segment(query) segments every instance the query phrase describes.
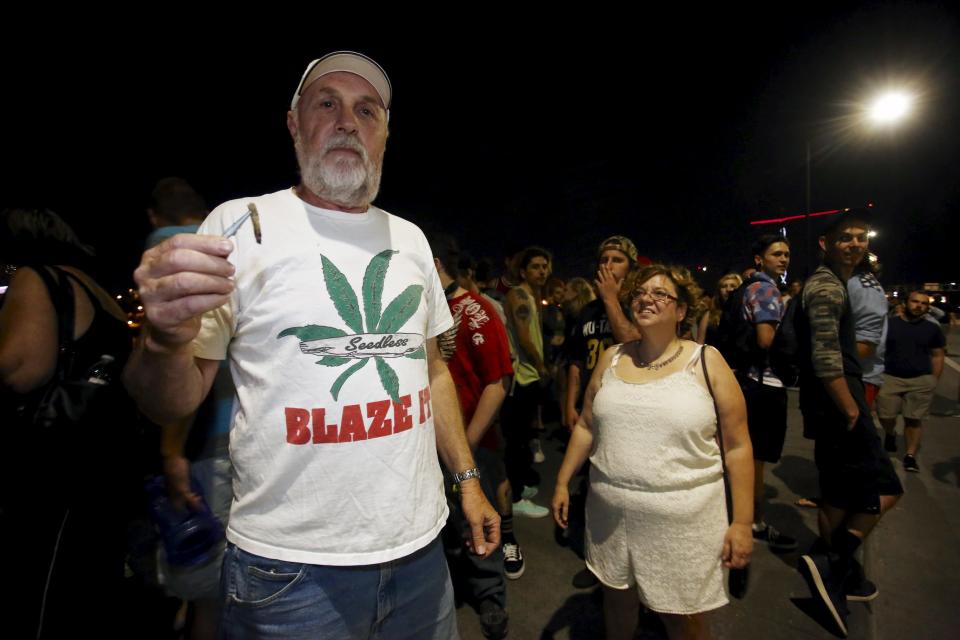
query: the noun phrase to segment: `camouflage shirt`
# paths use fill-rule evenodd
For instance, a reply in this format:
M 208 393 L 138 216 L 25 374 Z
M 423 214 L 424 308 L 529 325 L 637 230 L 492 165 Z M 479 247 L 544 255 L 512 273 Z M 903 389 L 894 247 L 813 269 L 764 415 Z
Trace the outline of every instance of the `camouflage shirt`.
M 844 376 L 843 358 L 840 339 L 840 323 L 847 305 L 847 291 L 844 284 L 833 271 L 821 264 L 804 285 L 802 297 L 810 328 L 812 369 L 816 377 L 822 379 L 832 379 Z

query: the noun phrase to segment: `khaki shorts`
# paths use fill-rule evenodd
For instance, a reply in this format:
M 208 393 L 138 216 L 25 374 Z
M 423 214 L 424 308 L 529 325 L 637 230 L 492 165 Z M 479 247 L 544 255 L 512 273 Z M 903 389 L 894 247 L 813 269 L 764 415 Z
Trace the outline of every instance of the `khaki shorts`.
M 910 378 L 901 378 L 884 374 L 884 382 L 876 398 L 876 408 L 878 415 L 881 419 L 894 419 L 901 413 L 906 419 L 921 420 L 929 414 L 937 381 L 936 377 L 931 374 Z

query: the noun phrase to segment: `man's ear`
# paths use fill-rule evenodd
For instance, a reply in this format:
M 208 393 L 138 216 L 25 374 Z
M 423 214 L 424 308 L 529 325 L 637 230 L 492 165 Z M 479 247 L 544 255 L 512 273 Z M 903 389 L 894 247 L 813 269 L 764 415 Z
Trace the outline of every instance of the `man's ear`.
M 827 250 L 827 240 L 826 236 L 820 236 L 818 240 L 818 244 L 821 250 L 821 251 L 826 252 Z
M 297 135 L 298 127 L 297 117 L 296 113 L 291 109 L 287 114 L 287 127 L 290 134 L 293 139 L 296 139 Z

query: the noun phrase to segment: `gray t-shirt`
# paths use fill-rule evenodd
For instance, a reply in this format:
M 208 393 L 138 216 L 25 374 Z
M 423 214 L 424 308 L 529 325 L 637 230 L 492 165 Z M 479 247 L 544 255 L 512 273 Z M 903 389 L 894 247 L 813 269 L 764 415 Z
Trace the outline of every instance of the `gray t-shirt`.
M 867 358 L 861 360 L 864 381 L 878 386 L 882 385 L 882 375 L 884 371 L 884 357 L 887 332 L 887 312 L 889 306 L 882 286 L 872 273 L 863 273 L 852 276 L 846 283 L 852 312 L 854 317 L 856 341 L 876 345 L 874 353 Z

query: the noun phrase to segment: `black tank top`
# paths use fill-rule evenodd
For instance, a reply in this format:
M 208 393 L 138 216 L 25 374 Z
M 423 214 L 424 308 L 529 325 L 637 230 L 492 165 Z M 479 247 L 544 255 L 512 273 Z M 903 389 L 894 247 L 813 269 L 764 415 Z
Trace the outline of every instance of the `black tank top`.
M 0 505 L 26 514 L 56 505 L 74 507 L 103 499 L 92 487 L 109 487 L 120 501 L 139 488 L 136 466 L 140 464 L 138 420 L 136 408 L 124 389 L 120 377 L 132 349 L 132 335 L 125 321 L 110 314 L 91 289 L 75 276 L 57 267 L 32 267 L 43 279 L 54 307 L 63 311 L 58 317 L 58 336 L 62 320 L 71 322 L 76 313 L 76 293 L 70 285 L 70 279 L 79 283 L 81 292 L 90 299 L 94 312 L 90 326 L 72 344 L 74 358 L 65 364 L 65 381 L 89 379 L 94 371 L 107 385 L 97 394 L 93 405 L 89 405 L 80 427 L 43 429 L 34 419 L 44 397 L 56 384 L 59 361 L 50 381 L 25 394 L 4 394 L 0 401 L 0 422 L 6 427 L 7 447 L 12 456 L 0 472 Z M 19 460 L 39 460 L 44 460 L 43 473 L 23 472 Z
M 80 375 L 96 363 L 105 355 L 111 356 L 113 360 L 106 370 L 113 376 L 119 376 L 131 352 L 132 344 L 130 332 L 125 320 L 116 317 L 104 308 L 96 294 L 79 278 L 66 270 L 55 268 L 61 278 L 65 273 L 67 278 L 77 283 L 93 305 L 94 314 L 91 323 L 81 336 L 75 339 L 74 344 L 75 355 L 72 374 Z M 76 314 L 76 301 L 74 301 L 74 314 Z

